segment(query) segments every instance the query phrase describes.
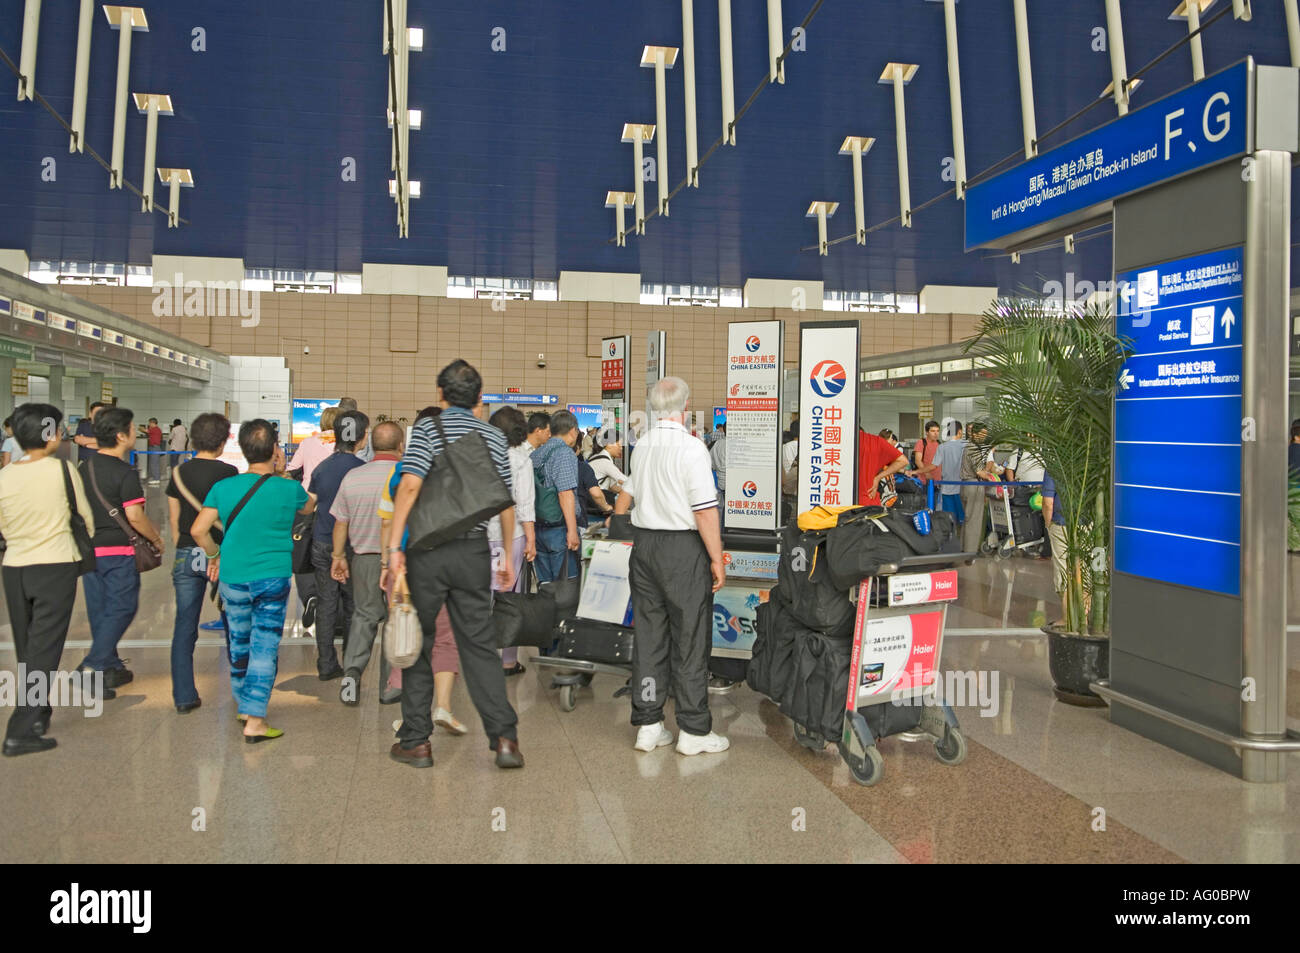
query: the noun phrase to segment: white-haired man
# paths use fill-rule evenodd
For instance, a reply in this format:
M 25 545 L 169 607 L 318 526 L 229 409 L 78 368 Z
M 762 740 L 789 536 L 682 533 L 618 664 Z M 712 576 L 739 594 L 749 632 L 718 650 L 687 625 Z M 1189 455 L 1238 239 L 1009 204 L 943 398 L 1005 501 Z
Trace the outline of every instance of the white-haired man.
M 629 478 L 618 498 L 615 513 L 626 513 L 635 501 L 632 517 L 634 540 L 629 576 L 636 625 L 632 667 L 632 724 L 639 727 L 635 747 L 644 752 L 673 743 L 664 725 L 663 706 L 671 688 L 679 734 L 676 751 L 685 755 L 722 752 L 730 745 L 726 738 L 713 732 L 708 702 L 708 664 L 712 635 L 712 594 L 722 587 L 725 577 L 716 493 L 708 449 L 684 427 L 690 389 L 682 379 L 668 376 L 655 384 L 648 398 L 654 424 L 638 442 Z

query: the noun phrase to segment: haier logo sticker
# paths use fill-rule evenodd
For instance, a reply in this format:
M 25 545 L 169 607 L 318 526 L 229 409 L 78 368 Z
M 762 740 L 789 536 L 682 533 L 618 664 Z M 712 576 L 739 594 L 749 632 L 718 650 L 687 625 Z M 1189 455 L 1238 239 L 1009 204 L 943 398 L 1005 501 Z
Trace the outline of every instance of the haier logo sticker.
M 756 483 L 753 481 L 747 481 L 742 488 L 742 493 L 748 498 L 752 498 L 757 494 L 758 490 Z
M 748 351 L 752 353 L 758 351 L 761 345 L 759 337 L 755 335 L 752 335 L 747 338 L 745 346 Z
M 838 396 L 844 389 L 846 385 L 846 373 L 844 367 L 836 361 L 830 360 L 823 360 L 815 367 L 810 378 L 811 387 L 815 393 L 824 398 L 832 398 Z

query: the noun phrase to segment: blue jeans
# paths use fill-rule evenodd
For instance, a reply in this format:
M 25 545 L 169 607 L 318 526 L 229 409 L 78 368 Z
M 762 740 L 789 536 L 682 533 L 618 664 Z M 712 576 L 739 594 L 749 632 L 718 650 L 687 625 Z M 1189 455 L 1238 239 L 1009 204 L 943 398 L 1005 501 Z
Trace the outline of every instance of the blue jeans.
M 266 578 L 247 583 L 220 583 L 220 590 L 225 606 L 227 625 L 232 692 L 239 713 L 264 719 L 278 667 L 278 647 L 282 637 L 287 601 L 290 590 L 290 578 Z
M 206 574 L 207 559 L 199 547 L 177 549 L 172 568 L 172 582 L 175 590 L 176 608 L 171 651 L 171 670 L 173 701 L 175 705 L 190 704 L 199 700 L 194 680 L 193 655 L 198 635 L 198 626 L 208 580 Z
M 136 568 L 133 555 L 97 556 L 95 572 L 83 576 L 84 592 L 92 639 L 92 647 L 79 667 L 100 671 L 126 667 L 117 653 L 117 646 L 136 615 L 138 607 L 140 587 L 140 574 Z
M 549 581 L 559 578 L 567 550 L 566 541 L 567 532 L 564 526 L 556 527 L 538 527 L 535 532 L 537 553 L 534 566 L 539 581 Z M 569 554 L 568 565 L 568 577 L 578 576 L 580 557 L 579 551 L 574 551 Z
M 965 518 L 964 507 L 959 493 L 953 493 L 951 494 L 942 494 L 940 498 L 941 502 L 941 511 L 952 513 L 958 523 L 965 523 Z

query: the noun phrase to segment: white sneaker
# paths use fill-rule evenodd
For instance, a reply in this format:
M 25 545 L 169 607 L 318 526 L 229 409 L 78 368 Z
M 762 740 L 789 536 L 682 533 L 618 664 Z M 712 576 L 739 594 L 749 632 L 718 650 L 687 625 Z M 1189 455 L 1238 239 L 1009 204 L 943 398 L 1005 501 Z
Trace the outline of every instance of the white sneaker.
M 703 753 L 719 753 L 729 749 L 729 740 L 725 737 L 712 732 L 706 735 L 693 735 L 684 731 L 679 734 L 676 750 L 680 755 L 693 755 Z
M 649 752 L 659 747 L 671 745 L 673 741 L 672 734 L 665 729 L 663 721 L 655 724 L 640 726 L 634 747 L 638 750 L 645 752 Z

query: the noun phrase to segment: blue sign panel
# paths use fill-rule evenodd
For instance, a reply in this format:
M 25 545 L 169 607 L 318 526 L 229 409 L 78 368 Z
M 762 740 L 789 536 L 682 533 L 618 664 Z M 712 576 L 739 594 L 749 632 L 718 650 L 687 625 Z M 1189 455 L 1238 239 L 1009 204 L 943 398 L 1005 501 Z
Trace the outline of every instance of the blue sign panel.
M 603 408 L 601 404 L 581 404 L 569 403 L 566 409 L 575 416 L 581 429 L 586 430 L 592 428 L 598 428 L 602 426 L 602 416 Z
M 546 394 L 511 394 L 483 393 L 480 400 L 486 404 L 499 403 L 519 405 L 527 405 L 546 406 L 558 404 L 558 396 Z
M 1153 104 L 1114 121 L 968 190 L 965 199 L 965 242 L 967 250 L 989 245 L 1031 228 L 1093 208 L 1152 185 L 1246 153 L 1247 147 L 1247 120 L 1248 62 L 1244 61 Z
M 713 425 L 715 429 L 725 425 L 727 420 L 726 407 L 713 407 Z
M 1114 549 L 1116 571 L 1235 596 L 1240 595 L 1243 251 L 1235 247 L 1116 275 L 1121 305 L 1117 331 L 1133 341 L 1133 352 L 1123 367 L 1115 406 Z

